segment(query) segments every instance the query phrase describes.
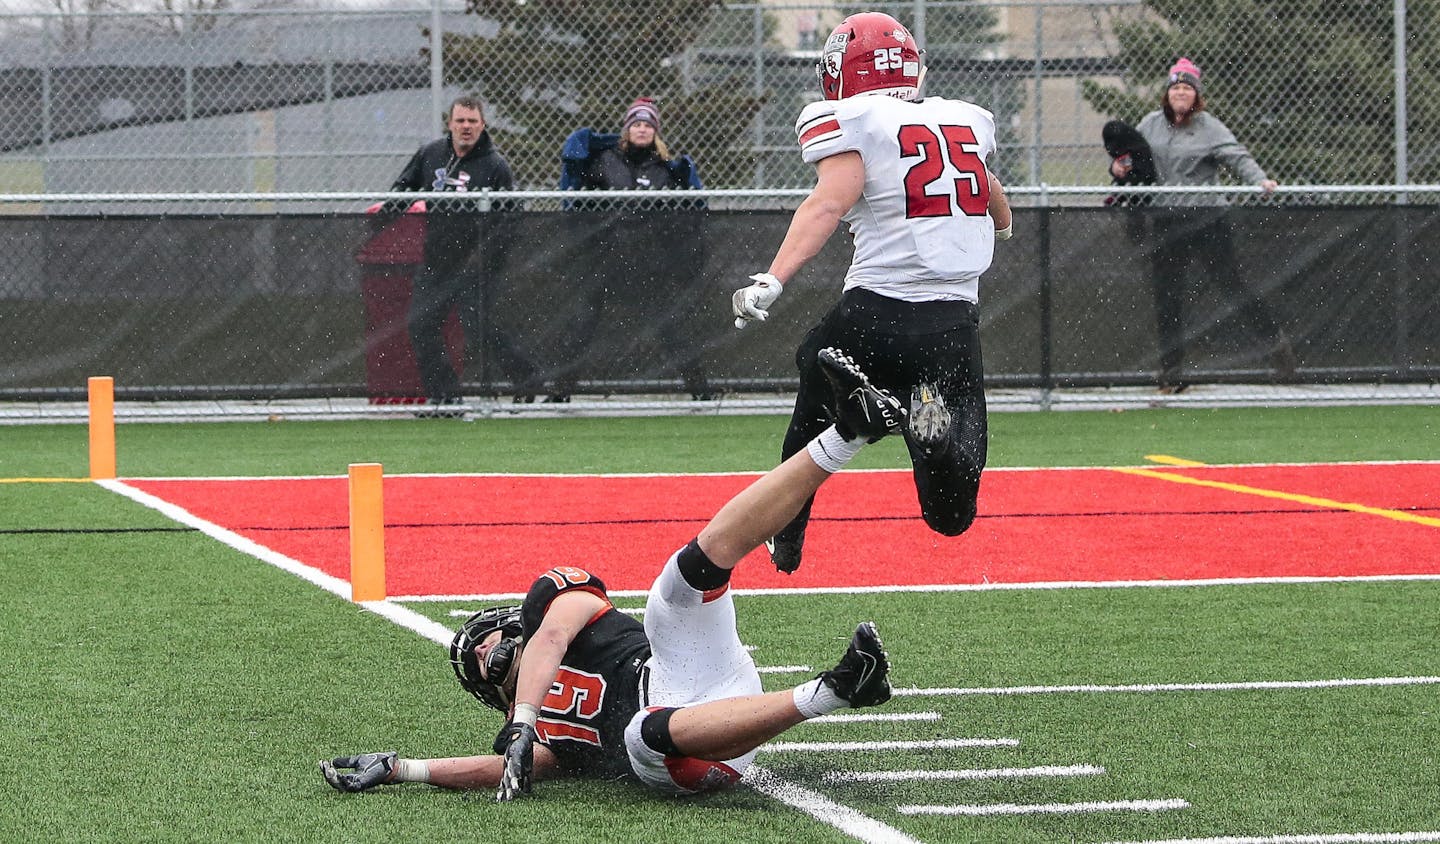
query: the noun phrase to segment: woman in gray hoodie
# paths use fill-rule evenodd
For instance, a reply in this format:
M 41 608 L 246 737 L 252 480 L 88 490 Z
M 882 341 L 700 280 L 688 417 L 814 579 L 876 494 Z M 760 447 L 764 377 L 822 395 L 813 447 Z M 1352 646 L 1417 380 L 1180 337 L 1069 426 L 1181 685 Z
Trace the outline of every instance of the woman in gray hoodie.
M 1186 267 L 1192 262 L 1201 264 L 1209 281 L 1220 285 L 1239 302 L 1240 313 L 1267 345 L 1271 365 L 1280 379 L 1292 378 L 1297 363 L 1293 347 L 1258 291 L 1251 288 L 1236 268 L 1234 244 L 1225 211 L 1227 198 L 1214 192 L 1157 196 L 1157 203 L 1167 207 L 1154 214 L 1156 246 L 1152 253 L 1152 276 L 1160 351 L 1160 390 L 1168 394 L 1183 391 L 1188 386 L 1180 373 L 1184 352 L 1183 302 Z M 1187 58 L 1180 58 L 1170 70 L 1160 109 L 1145 115 L 1136 128 L 1150 146 L 1160 184 L 1182 186 L 1218 185 L 1221 166 L 1246 183 L 1258 185 L 1268 194 L 1278 187 L 1227 127 L 1206 110 L 1200 82 L 1200 69 Z M 1119 158 L 1111 164 L 1112 175 L 1121 180 L 1128 173 L 1129 163 Z

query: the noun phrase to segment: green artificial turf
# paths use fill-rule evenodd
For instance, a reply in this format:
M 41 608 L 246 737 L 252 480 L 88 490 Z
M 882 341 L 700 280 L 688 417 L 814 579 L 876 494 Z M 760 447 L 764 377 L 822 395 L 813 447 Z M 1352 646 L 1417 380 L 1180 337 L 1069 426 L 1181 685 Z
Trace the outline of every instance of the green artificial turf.
M 315 762 L 323 756 L 388 748 L 419 756 L 485 752 L 500 722 L 454 683 L 443 647 L 92 483 L 0 483 L 0 753 L 12 766 L 0 784 L 0 841 L 617 841 L 838 842 L 853 838 L 747 787 L 697 800 L 660 799 L 631 784 L 566 781 L 540 783 L 531 799 L 498 806 L 490 795 L 407 786 L 361 795 L 338 795 L 321 782 Z M 1014 747 L 840 753 L 763 753 L 761 766 L 868 817 L 913 840 L 933 842 L 1086 842 L 1434 831 L 1440 796 L 1440 686 L 1427 684 L 1279 690 L 987 693 L 897 696 L 884 712 L 939 712 L 939 721 L 804 725 L 786 740 L 884 741 L 966 737 L 1013 737 Z M 760 665 L 825 667 L 838 656 L 855 621 L 873 617 L 887 639 L 897 688 L 964 689 L 1440 676 L 1440 581 L 1398 581 L 979 592 L 739 596 L 740 632 Z M 348 463 L 379 460 L 389 472 L 759 470 L 774 464 L 785 422 L 780 416 L 635 419 L 130 424 L 118 431 L 121 475 L 338 475 Z M 1420 459 L 1440 457 L 1434 409 L 1398 407 L 994 414 L 991 419 L 991 466 L 1138 464 L 1154 453 L 1213 463 Z M 82 477 L 86 472 L 83 426 L 0 427 L 0 478 Z M 903 815 L 900 805 L 1095 802 L 1182 798 L 1189 808 L 1171 811 L 960 817 Z M 1084 764 L 1104 769 L 1096 775 L 904 783 L 828 783 L 834 771 L 974 769 Z M 858 466 L 903 466 L 896 443 L 882 443 L 863 454 Z M 409 605 L 448 627 L 463 603 Z M 784 688 L 811 674 L 765 674 L 767 688 Z

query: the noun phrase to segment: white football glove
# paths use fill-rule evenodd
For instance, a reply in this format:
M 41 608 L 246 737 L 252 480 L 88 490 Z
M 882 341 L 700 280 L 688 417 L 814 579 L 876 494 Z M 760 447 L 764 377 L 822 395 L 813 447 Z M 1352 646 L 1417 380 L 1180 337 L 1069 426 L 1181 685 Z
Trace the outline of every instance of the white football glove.
M 1009 240 L 1013 235 L 1013 220 L 1011 224 L 1002 229 L 996 229 L 995 234 L 996 240 Z
M 768 309 L 776 300 L 783 290 L 783 284 L 774 276 L 768 273 L 761 273 L 748 276 L 754 284 L 735 291 L 732 297 L 732 310 L 735 317 L 735 325 L 737 329 L 744 328 L 750 320 L 765 321 L 768 316 Z

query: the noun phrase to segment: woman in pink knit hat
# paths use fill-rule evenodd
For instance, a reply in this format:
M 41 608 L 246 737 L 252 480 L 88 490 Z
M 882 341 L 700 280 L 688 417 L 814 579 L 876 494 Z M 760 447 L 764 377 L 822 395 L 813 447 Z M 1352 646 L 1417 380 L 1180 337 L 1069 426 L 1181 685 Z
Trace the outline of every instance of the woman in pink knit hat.
M 1167 393 L 1181 392 L 1189 386 L 1182 373 L 1185 333 L 1183 322 L 1186 266 L 1195 262 L 1204 270 L 1208 283 L 1219 285 L 1240 304 L 1240 314 L 1263 344 L 1276 377 L 1285 381 L 1293 376 L 1297 360 L 1292 345 L 1259 291 L 1253 289 L 1237 269 L 1231 228 L 1225 210 L 1229 200 L 1220 193 L 1196 193 L 1157 197 L 1156 203 L 1165 207 L 1154 213 L 1154 233 L 1158 242 L 1152 253 L 1152 275 L 1160 350 L 1160 390 Z M 1150 148 L 1159 185 L 1218 186 L 1222 167 L 1243 183 L 1259 186 L 1267 195 L 1278 187 L 1229 129 L 1206 109 L 1199 66 L 1183 56 L 1169 70 L 1159 109 L 1146 115 L 1136 127 Z M 1123 180 L 1131 166 L 1122 158 L 1111 162 L 1111 175 Z

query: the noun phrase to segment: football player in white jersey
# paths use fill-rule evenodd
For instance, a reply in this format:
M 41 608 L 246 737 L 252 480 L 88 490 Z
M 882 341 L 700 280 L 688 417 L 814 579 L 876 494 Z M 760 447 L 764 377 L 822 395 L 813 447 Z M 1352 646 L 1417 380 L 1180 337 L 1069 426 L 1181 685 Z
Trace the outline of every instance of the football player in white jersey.
M 986 165 L 997 144 L 993 114 L 969 102 L 920 95 L 924 72 L 921 52 L 908 30 L 887 14 L 868 12 L 847 17 L 829 36 L 817 69 L 824 98 L 803 108 L 796 125 L 802 156 L 817 169 L 817 185 L 799 207 L 767 272 L 750 276 L 752 284 L 735 292 L 732 301 L 737 328 L 764 318 L 784 287 L 823 246 L 843 219 L 854 238 L 854 255 L 839 302 L 808 334 L 796 354 L 801 384 L 781 454 L 788 459 L 828 426 L 836 399 L 816 360 L 819 349 L 836 346 L 852 357 L 879 388 L 911 398 L 905 434 L 923 517 L 931 528 L 944 535 L 959 535 L 973 523 L 981 473 L 986 461 L 986 415 L 978 325 L 978 279 L 991 265 L 995 240 L 1011 236 L 1011 214 L 1002 186 Z M 776 568 L 790 573 L 799 566 L 810 504 L 768 544 Z

